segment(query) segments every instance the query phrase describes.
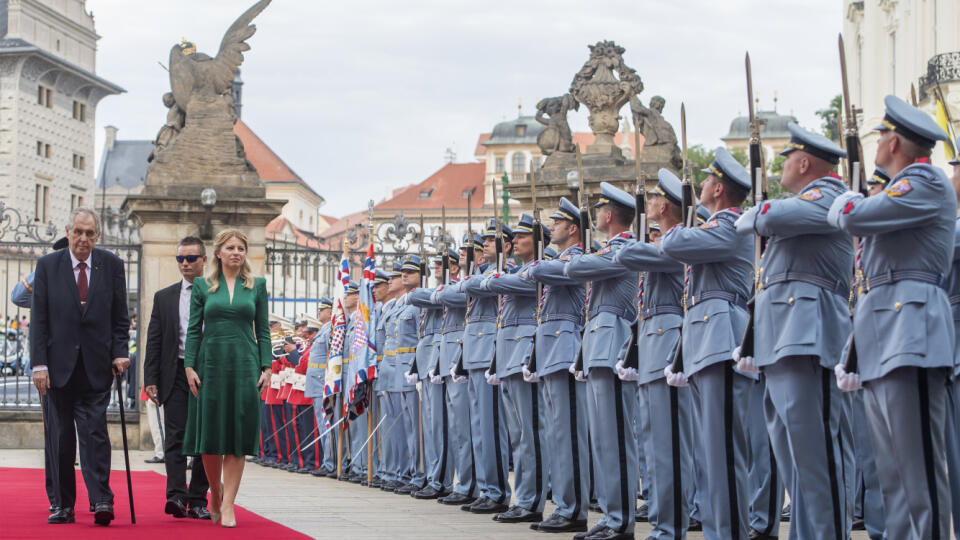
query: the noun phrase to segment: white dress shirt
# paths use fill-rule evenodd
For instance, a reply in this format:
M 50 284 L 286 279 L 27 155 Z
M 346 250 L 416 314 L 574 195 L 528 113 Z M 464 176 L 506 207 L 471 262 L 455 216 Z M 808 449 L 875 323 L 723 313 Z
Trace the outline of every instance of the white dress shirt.
M 190 303 L 193 283 L 182 278 L 179 300 L 179 331 L 178 358 L 184 358 L 185 352 L 185 342 L 187 329 L 189 324 L 190 312 Z

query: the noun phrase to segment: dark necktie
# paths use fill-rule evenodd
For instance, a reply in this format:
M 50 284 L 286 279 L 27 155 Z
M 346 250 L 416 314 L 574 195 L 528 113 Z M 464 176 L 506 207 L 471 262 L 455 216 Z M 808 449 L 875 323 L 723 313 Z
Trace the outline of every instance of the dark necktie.
M 88 291 L 88 279 L 86 271 L 87 265 L 85 262 L 81 262 L 77 265 L 79 270 L 77 281 L 77 284 L 81 307 L 85 308 Z

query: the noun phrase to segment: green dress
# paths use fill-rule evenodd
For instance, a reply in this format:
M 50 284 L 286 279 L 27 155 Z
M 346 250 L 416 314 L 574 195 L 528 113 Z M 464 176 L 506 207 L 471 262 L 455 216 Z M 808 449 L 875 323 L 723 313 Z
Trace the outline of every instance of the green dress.
M 235 283 L 232 303 L 226 282 L 221 274 L 219 288 L 210 294 L 204 277 L 195 278 L 192 290 L 189 325 L 186 333 L 184 367 L 194 367 L 201 381 L 197 399 L 189 394 L 187 421 L 182 450 L 184 455 L 216 454 L 216 455 L 257 455 L 260 424 L 260 400 L 256 385 L 263 367 L 270 367 L 272 358 L 268 318 L 268 301 L 265 279 L 256 277 L 253 289 L 246 289 L 239 277 Z

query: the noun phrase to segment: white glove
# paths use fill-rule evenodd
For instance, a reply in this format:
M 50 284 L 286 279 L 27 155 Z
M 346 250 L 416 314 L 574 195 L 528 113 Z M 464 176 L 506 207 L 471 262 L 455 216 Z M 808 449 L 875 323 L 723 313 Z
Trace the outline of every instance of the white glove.
M 484 374 L 484 375 L 488 384 L 496 386 L 500 384 L 500 380 L 494 372 L 492 375 L 488 369 Z
M 623 360 L 617 362 L 615 367 L 617 374 L 621 381 L 637 381 L 639 377 L 638 372 L 635 368 L 628 368 L 624 367 Z
M 526 382 L 531 383 L 536 383 L 540 380 L 536 373 L 533 373 L 529 371 L 528 367 L 525 363 L 522 367 L 523 378 Z
M 750 356 L 745 356 L 741 357 L 740 353 L 742 348 L 738 345 L 733 352 L 733 359 L 736 364 L 736 368 L 740 371 L 746 373 L 759 373 L 759 369 L 755 365 L 754 357 Z
M 587 379 L 583 371 L 576 371 L 574 374 L 575 380 L 578 382 L 587 382 Z
M 688 380 L 686 376 L 683 372 L 677 373 L 672 372 L 672 367 L 673 366 L 669 365 L 664 368 L 664 372 L 668 385 L 676 387 L 684 387 L 688 386 Z
M 862 194 L 848 190 L 837 197 L 833 202 L 828 212 L 827 223 L 834 227 L 839 228 L 839 223 L 841 215 L 849 202 L 862 198 Z
M 407 384 L 411 385 L 415 385 L 419 380 L 419 375 L 415 373 L 411 373 L 407 372 L 409 373 L 405 373 L 405 377 Z
M 441 376 L 437 375 L 431 374 L 429 379 L 432 384 L 442 384 L 443 380 Z
M 837 386 L 841 391 L 848 392 L 859 390 L 862 388 L 860 380 L 859 374 L 855 373 L 848 373 L 845 371 L 842 363 L 838 363 L 834 369 L 837 380 Z
M 456 366 L 450 368 L 450 375 L 454 383 L 462 384 L 467 382 L 467 377 L 459 376 L 456 371 Z
M 754 232 L 757 214 L 759 211 L 759 206 L 755 206 L 742 214 L 735 222 L 736 230 L 741 233 L 748 232 Z

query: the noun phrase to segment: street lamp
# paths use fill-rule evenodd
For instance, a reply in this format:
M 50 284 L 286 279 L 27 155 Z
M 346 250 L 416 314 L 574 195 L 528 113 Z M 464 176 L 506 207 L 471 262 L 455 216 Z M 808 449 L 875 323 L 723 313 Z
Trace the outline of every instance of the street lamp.
M 212 210 L 216 203 L 216 191 L 212 188 L 206 188 L 201 191 L 200 200 L 201 204 L 204 208 L 205 212 L 204 221 L 199 228 L 199 234 L 202 240 L 210 240 L 213 238 L 212 217 Z

